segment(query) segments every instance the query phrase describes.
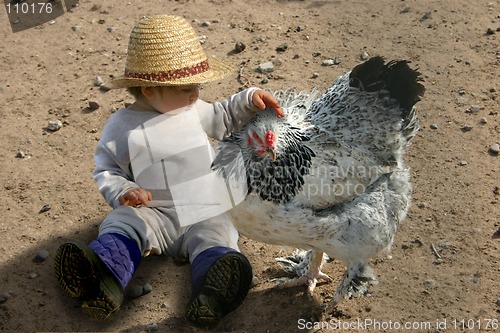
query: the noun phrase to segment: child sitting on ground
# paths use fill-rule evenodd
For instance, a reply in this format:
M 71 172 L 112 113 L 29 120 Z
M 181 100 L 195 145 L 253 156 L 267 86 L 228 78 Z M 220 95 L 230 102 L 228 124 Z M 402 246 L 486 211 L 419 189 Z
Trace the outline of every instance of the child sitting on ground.
M 218 80 L 234 71 L 231 65 L 215 58 L 207 58 L 191 25 L 181 17 L 161 15 L 140 20 L 131 32 L 124 77 L 112 81 L 110 88 L 126 88 L 136 99 L 132 105 L 116 112 L 109 118 L 95 151 L 95 168 L 93 176 L 103 197 L 113 209 L 100 225 L 98 238 L 87 245 L 76 240 L 60 245 L 56 255 L 56 276 L 63 289 L 72 297 L 78 300 L 84 312 L 95 318 L 107 318 L 119 309 L 123 301 L 123 292 L 137 268 L 142 257 L 151 254 L 163 254 L 189 259 L 191 266 L 192 295 L 188 303 L 186 319 L 199 328 L 215 328 L 224 316 L 238 307 L 246 296 L 252 282 L 252 269 L 249 261 L 238 250 L 238 233 L 224 212 L 229 208 L 221 203 L 227 183 L 221 182 L 211 170 L 213 151 L 207 136 L 221 140 L 238 130 L 260 110 L 269 107 L 274 109 L 278 117 L 283 115 L 282 109 L 271 94 L 256 88 L 247 89 L 223 101 L 210 104 L 198 99 L 200 84 Z

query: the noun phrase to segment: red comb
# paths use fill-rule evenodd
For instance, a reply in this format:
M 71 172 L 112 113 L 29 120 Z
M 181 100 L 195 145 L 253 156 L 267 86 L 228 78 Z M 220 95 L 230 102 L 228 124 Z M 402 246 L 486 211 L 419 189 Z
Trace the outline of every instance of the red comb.
M 269 147 L 274 148 L 275 146 L 275 137 L 274 133 L 270 130 L 268 130 L 266 136 L 266 142 Z

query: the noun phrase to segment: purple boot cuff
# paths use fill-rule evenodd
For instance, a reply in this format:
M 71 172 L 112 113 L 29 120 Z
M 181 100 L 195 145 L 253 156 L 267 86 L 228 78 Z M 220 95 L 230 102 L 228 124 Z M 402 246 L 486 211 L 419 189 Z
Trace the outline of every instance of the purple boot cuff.
M 142 256 L 137 244 L 129 238 L 120 234 L 112 233 L 107 234 L 103 234 L 89 244 L 90 248 L 96 253 L 109 269 L 120 282 L 124 289 L 130 281 L 138 266 Z
M 191 265 L 191 282 L 193 291 L 199 290 L 202 286 L 203 281 L 205 276 L 209 269 L 214 263 L 218 259 L 226 253 L 237 252 L 236 250 L 231 248 L 220 246 L 216 246 L 207 249 L 200 253 L 194 260 Z

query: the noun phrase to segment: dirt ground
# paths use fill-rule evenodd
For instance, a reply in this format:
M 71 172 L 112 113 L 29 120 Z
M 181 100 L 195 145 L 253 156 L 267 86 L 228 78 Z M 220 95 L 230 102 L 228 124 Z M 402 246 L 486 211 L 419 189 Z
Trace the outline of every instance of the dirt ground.
M 388 59 L 407 59 L 422 72 L 427 92 L 418 107 L 422 127 L 407 155 L 414 186 L 414 203 L 395 240 L 391 257 L 380 257 L 372 262 L 380 283 L 372 288 L 370 296 L 343 301 L 329 316 L 324 311 L 345 269 L 337 260 L 323 268 L 335 281 L 317 286 L 314 301 L 304 295 L 305 287 L 283 290 L 274 289 L 270 279 L 284 275 L 273 259 L 292 250 L 241 238 L 241 248 L 249 258 L 260 283 L 252 289 L 242 306 L 223 321 L 217 330 L 223 332 L 324 332 L 335 331 L 362 332 L 461 332 L 500 331 L 500 240 L 491 237 L 500 226 L 500 157 L 488 151 L 491 145 L 500 143 L 500 0 L 381 0 L 375 1 L 353 0 L 283 0 L 109 1 L 81 0 L 75 9 L 44 25 L 13 34 L 5 10 L 0 13 L 0 129 L 1 197 L 0 240 L 0 332 L 68 332 L 72 331 L 125 332 L 194 332 L 182 317 L 190 293 L 189 266 L 177 264 L 169 257 L 145 258 L 132 284 L 151 283 L 153 291 L 139 298 L 126 300 L 121 311 L 110 321 L 92 321 L 61 291 L 53 274 L 53 259 L 58 245 L 69 239 L 92 240 L 103 217 L 110 211 L 91 178 L 94 149 L 103 126 L 111 113 L 133 99 L 124 91 L 102 92 L 93 84 L 97 75 L 107 82 L 111 76 L 123 73 L 129 33 L 135 21 L 143 15 L 170 14 L 185 16 L 206 39 L 204 46 L 206 53 L 224 57 L 241 67 L 240 75 L 203 87 L 200 97 L 208 101 L 220 100 L 249 85 L 269 88 L 326 89 L 333 80 L 361 62 L 361 55 L 381 55 Z M 259 64 L 273 60 L 276 68 L 266 77 L 256 71 Z M 31 260 L 42 249 L 50 251 L 47 260 L 38 264 Z M 47 129 L 48 122 L 60 120 L 64 126 L 54 133 Z M 87 108 L 90 100 L 97 100 L 102 106 L 93 112 Z M 247 45 L 243 53 L 232 52 L 237 41 Z M 337 59 L 334 66 L 322 66 L 325 59 Z

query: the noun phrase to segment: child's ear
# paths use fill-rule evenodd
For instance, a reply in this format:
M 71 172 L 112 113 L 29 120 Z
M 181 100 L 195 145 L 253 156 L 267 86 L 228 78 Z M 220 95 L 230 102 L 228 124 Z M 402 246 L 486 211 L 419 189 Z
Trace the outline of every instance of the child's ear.
M 141 92 L 142 94 L 146 99 L 151 100 L 153 97 L 154 99 L 154 89 L 156 88 L 152 87 L 142 86 L 141 88 Z

